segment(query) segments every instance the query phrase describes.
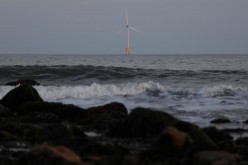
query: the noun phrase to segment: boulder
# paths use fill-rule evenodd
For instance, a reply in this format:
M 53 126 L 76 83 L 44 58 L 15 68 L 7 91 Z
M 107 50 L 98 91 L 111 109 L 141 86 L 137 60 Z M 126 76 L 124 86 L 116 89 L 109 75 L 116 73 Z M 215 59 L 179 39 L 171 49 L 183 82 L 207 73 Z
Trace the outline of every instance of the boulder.
M 10 109 L 0 104 L 0 117 L 5 117 L 10 115 L 11 113 L 12 115 L 12 111 L 8 110 Z
M 236 165 L 237 163 L 241 158 L 238 154 L 235 154 L 222 151 L 202 151 L 204 152 L 200 152 L 194 155 L 193 162 L 192 164 L 195 165 Z
M 82 163 L 81 158 L 74 152 L 67 148 L 63 146 L 53 146 L 45 144 L 44 144 L 34 148 L 34 149 L 24 155 L 17 161 L 17 165 L 86 165 L 86 163 Z
M 93 107 L 86 109 L 89 114 L 90 115 L 94 116 L 99 115 L 106 115 L 104 114 L 108 115 L 119 116 L 124 116 L 122 115 L 126 116 L 128 113 L 128 112 L 124 104 L 116 102 L 114 102 L 104 105 L 96 107 Z
M 115 102 L 101 106 L 95 107 L 90 108 L 86 110 L 86 117 L 82 119 L 82 120 L 77 123 L 79 123 L 83 126 L 90 131 L 95 131 L 103 133 L 108 131 L 117 123 L 124 120 L 127 117 L 128 113 L 127 109 L 126 108 L 123 104 Z
M 218 130 L 217 128 L 213 127 L 205 127 L 207 128 L 203 128 L 203 131 L 216 143 L 223 142 L 221 141 L 231 140 L 233 139 L 232 136 L 229 135 L 229 134 L 222 130 Z
M 84 118 L 86 115 L 86 111 L 83 109 L 79 107 L 72 105 L 59 103 L 45 102 L 35 101 L 37 102 L 28 102 L 24 104 L 21 105 L 18 109 L 18 114 L 23 115 L 25 115 L 33 113 L 47 113 L 56 115 L 59 119 L 57 120 L 62 120 L 75 121 Z M 54 118 L 56 118 L 55 115 Z
M 39 142 L 52 142 L 55 144 L 64 144 L 64 145 L 71 142 L 74 137 L 74 132 L 72 126 L 67 123 L 58 123 L 60 124 L 54 123 L 56 124 L 47 124 L 43 126 L 37 125 L 37 128 L 29 128 L 26 135 L 29 140 L 30 138 L 30 141 Z M 82 139 L 84 139 L 84 136 L 82 136 Z
M 246 120 L 242 122 L 245 124 L 248 124 L 248 120 Z
M 162 133 L 158 140 L 158 146 L 162 148 L 164 148 L 170 152 L 182 150 L 186 145 L 192 143 L 192 139 L 191 138 L 187 133 L 180 131 L 174 127 L 167 127 Z
M 179 130 L 184 132 L 188 134 L 193 140 L 196 152 L 197 150 L 210 149 L 214 149 L 216 148 L 216 144 L 212 141 L 205 132 L 196 125 L 195 125 L 191 123 L 182 121 L 179 121 L 173 126 Z
M 15 140 L 18 138 L 7 131 L 0 131 L 0 141 L 8 141 Z
M 214 124 L 223 124 L 230 123 L 232 122 L 228 119 L 220 118 L 216 119 L 213 120 L 209 122 L 211 123 Z
M 61 122 L 61 119 L 55 114 L 47 112 L 37 112 L 33 111 L 35 112 L 31 112 L 27 114 L 22 115 L 18 115 L 18 118 L 17 116 L 16 121 L 24 123 L 37 123 L 35 124 L 42 123 L 57 123 Z
M 142 108 L 136 108 L 129 114 L 125 120 L 118 123 L 113 127 L 109 133 L 109 136 L 122 137 L 131 137 L 150 138 L 154 138 L 159 136 L 165 128 L 174 124 L 178 121 L 177 119 L 170 115 L 164 112 L 160 111 L 155 111 L 150 109 Z
M 243 145 L 248 147 L 248 137 L 241 137 L 237 139 L 236 138 L 235 143 L 239 145 Z
M 248 129 L 244 128 L 225 128 L 223 129 L 222 130 L 222 131 L 232 134 L 237 134 L 242 135 L 243 133 L 247 133 L 248 131 Z
M 43 101 L 39 94 L 38 93 L 35 88 L 34 89 L 31 85 L 23 84 L 25 85 L 21 85 L 15 88 L 9 92 L 1 99 L 0 104 L 1 104 L 11 109 L 11 110 L 15 110 L 22 104 L 28 102 L 38 101 L 42 102 Z
M 80 128 L 79 126 L 72 124 L 68 122 L 54 123 L 33 123 L 21 122 L 3 121 L 5 122 L 0 122 L 0 141 L 2 140 L 6 141 L 17 140 L 22 140 L 27 141 L 32 143 L 51 142 L 55 144 L 64 144 L 75 143 L 74 139 L 79 139 L 81 143 L 85 143 L 86 140 L 83 128 Z
M 218 130 L 217 128 L 213 127 L 205 127 L 207 128 L 203 128 L 203 130 L 208 136 L 217 146 L 217 147 L 219 150 L 223 150 L 231 152 L 235 150 L 235 143 L 233 141 L 233 137 L 226 132 L 222 130 Z
M 25 84 L 32 85 L 32 86 L 36 85 L 40 85 L 41 84 L 35 81 L 36 80 L 26 79 L 19 79 L 21 80 L 13 81 L 6 83 L 6 85 L 11 86 L 15 86 Z

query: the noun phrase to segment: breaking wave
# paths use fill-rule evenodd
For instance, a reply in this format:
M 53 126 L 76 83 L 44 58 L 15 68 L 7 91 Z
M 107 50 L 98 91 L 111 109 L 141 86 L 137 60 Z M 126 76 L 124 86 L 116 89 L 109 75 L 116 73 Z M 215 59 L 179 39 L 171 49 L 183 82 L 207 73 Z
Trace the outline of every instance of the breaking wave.
M 162 85 L 157 82 L 149 81 L 147 82 L 133 83 L 111 84 L 107 84 L 93 83 L 89 85 L 85 85 L 67 86 L 64 85 L 60 86 L 35 86 L 42 98 L 47 101 L 65 99 L 83 99 L 100 97 L 107 96 L 113 97 L 116 96 L 121 96 L 126 97 L 131 96 L 135 96 L 143 94 L 147 95 L 147 97 L 151 96 L 160 97 L 169 97 L 178 96 L 186 98 L 190 96 L 197 96 L 213 98 L 216 97 L 227 97 L 227 96 L 231 97 L 240 96 L 248 98 L 248 87 L 237 87 L 230 85 L 220 85 L 209 87 L 204 87 L 199 89 L 185 88 L 173 88 L 168 86 Z M 9 92 L 9 91 L 15 87 L 5 86 L 0 86 L 0 96 L 1 98 Z
M 201 94 L 206 95 L 210 97 L 227 96 L 234 96 L 239 94 L 243 94 L 247 92 L 248 92 L 248 88 L 246 87 L 238 87 L 231 85 L 219 85 L 211 87 L 206 87 L 202 88 L 199 92 Z
M 36 87 L 42 98 L 46 100 L 63 99 L 67 98 L 74 99 L 82 99 L 99 97 L 106 96 L 132 96 L 141 94 L 145 92 L 161 92 L 165 90 L 165 87 L 159 84 L 160 83 L 155 83 L 151 81 L 147 82 L 141 83 L 130 83 L 117 85 L 111 84 L 105 84 L 93 83 L 90 85 L 67 86 L 40 86 Z

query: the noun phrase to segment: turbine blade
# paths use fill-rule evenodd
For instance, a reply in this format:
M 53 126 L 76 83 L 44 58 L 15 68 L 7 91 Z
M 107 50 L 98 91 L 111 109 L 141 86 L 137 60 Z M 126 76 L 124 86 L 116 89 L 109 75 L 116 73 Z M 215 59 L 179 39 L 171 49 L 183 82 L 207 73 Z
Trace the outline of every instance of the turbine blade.
M 128 19 L 127 8 L 126 11 L 126 25 L 128 25 Z
M 142 32 L 131 26 L 128 27 L 134 31 L 138 31 L 136 32 L 142 33 Z
M 117 32 L 117 34 L 121 32 L 127 28 L 125 27 L 121 29 Z

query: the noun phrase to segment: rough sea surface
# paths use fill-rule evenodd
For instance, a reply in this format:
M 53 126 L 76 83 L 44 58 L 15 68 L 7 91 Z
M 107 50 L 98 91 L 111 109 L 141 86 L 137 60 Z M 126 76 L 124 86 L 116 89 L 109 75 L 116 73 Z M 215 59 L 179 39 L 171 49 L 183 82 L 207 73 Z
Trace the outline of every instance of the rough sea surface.
M 167 112 L 181 119 L 192 122 L 201 126 L 209 125 L 209 121 L 215 118 L 226 118 L 236 122 L 238 127 L 246 127 L 240 123 L 248 119 L 248 55 L 234 55 L 133 55 L 129 56 L 121 55 L 0 55 L 0 97 L 2 98 L 12 87 L 3 85 L 9 81 L 13 81 L 19 79 L 34 79 L 43 85 L 35 87 L 45 101 L 60 102 L 77 105 L 84 108 L 100 105 L 115 101 L 124 103 L 130 111 L 136 107 L 147 107 Z

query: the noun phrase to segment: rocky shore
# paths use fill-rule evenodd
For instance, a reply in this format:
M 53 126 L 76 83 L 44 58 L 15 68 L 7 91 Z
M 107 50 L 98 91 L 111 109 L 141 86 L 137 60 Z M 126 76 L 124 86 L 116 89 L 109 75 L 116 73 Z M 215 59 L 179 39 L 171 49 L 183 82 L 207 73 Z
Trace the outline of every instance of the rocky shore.
M 248 138 L 244 137 L 235 139 L 229 134 L 231 130 L 220 130 L 215 127 L 200 128 L 194 124 L 180 120 L 169 114 L 151 109 L 141 108 L 132 109 L 129 114 L 124 104 L 115 102 L 97 107 L 85 109 L 72 105 L 67 105 L 60 103 L 45 102 L 33 86 L 35 84 L 24 83 L 20 83 L 20 85 L 7 93 L 0 101 L 0 164 L 3 165 L 244 165 L 248 164 Z M 220 123 L 222 120 L 216 120 L 212 123 Z M 225 120 L 221 122 L 230 122 Z

